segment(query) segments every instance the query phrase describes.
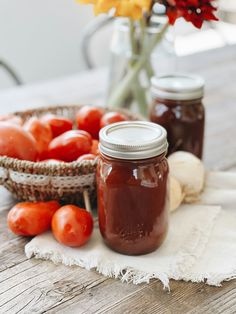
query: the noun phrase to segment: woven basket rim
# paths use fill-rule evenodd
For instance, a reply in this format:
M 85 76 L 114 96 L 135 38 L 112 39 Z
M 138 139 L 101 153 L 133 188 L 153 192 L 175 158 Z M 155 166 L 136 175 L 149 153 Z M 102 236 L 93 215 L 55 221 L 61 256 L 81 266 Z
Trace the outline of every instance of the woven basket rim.
M 0 167 L 3 167 L 15 170 L 17 171 L 29 168 L 35 173 L 35 172 L 44 173 L 44 172 L 49 170 L 50 169 L 53 171 L 57 170 L 57 171 L 61 169 L 62 170 L 66 171 L 75 169 L 79 166 L 84 165 L 82 166 L 92 165 L 94 165 L 93 166 L 97 164 L 97 158 L 94 160 L 87 160 L 79 161 L 65 162 L 61 161 L 60 163 L 50 164 L 46 162 L 42 161 L 33 162 L 33 161 L 22 160 L 5 156 L 0 156 Z
M 53 164 L 49 164 L 43 161 L 35 161 L 22 160 L 15 158 L 4 156 L 0 156 L 0 166 L 5 168 L 10 169 L 17 171 L 24 171 L 30 173 L 36 173 L 43 174 L 46 172 L 52 172 L 60 173 L 62 170 L 68 173 L 71 169 L 72 170 L 78 169 L 78 167 L 95 167 L 97 163 L 97 158 L 94 160 L 86 160 L 80 161 L 64 162 Z M 8 114 L 19 116 L 23 118 L 29 116 L 36 115 L 35 116 L 55 111 L 57 110 L 78 109 L 86 105 L 80 104 L 76 105 L 76 104 L 70 105 L 56 105 L 45 107 L 38 107 L 30 109 L 23 111 L 17 111 Z M 111 108 L 96 106 L 96 107 L 100 108 L 106 112 L 112 111 L 116 111 L 121 112 L 125 114 L 129 117 L 134 120 L 139 120 L 144 118 L 139 115 L 132 113 L 125 109 Z

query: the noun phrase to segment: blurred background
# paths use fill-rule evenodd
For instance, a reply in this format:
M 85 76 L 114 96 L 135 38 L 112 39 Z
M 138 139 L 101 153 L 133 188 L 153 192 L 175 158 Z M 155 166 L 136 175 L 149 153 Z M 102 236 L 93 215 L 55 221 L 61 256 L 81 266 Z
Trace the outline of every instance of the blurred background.
M 21 83 L 26 84 L 71 75 L 86 69 L 87 65 L 82 53 L 81 42 L 85 34 L 92 30 L 87 28 L 89 24 L 93 19 L 92 7 L 79 5 L 73 0 L 0 0 L 0 65 L 2 61 L 4 66 L 0 66 L 0 90 L 8 88 L 15 85 L 18 79 Z M 176 56 L 183 56 L 192 54 L 198 52 L 236 43 L 236 0 L 221 0 L 220 5 L 221 9 L 220 14 L 223 20 L 223 22 L 205 25 L 201 32 L 192 27 L 189 23 L 178 22 L 172 32 L 174 39 L 174 48 Z M 112 33 L 112 24 L 108 24 L 95 34 L 91 42 L 89 49 L 94 66 L 99 67 L 108 65 L 109 55 L 108 45 L 110 45 Z M 17 76 L 15 79 L 10 75 L 5 66 L 9 67 Z

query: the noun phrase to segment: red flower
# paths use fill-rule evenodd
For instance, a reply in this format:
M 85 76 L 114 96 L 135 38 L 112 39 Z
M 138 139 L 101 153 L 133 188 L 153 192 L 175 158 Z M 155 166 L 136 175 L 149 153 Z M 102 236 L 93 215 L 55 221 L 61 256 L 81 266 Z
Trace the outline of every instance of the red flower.
M 212 4 L 213 0 L 165 0 L 165 4 L 167 8 L 167 13 L 169 20 L 170 24 L 174 24 L 177 18 L 182 17 L 187 21 L 192 23 L 195 27 L 200 28 L 201 28 L 204 21 L 207 20 L 218 20 L 214 13 L 216 9 Z

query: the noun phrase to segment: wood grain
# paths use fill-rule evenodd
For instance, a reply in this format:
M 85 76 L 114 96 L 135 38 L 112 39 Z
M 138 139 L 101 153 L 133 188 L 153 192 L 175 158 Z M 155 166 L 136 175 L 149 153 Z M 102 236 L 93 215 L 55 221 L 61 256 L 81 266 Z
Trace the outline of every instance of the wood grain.
M 7 208 L 13 204 L 13 199 L 4 189 L 0 187 L 0 197 L 1 201 L 0 212 L 0 313 L 57 313 L 76 314 L 104 313 L 113 314 L 128 313 L 143 314 L 168 313 L 178 314 L 189 313 L 193 314 L 206 313 L 236 313 L 236 280 L 226 282 L 220 287 L 211 287 L 201 283 L 197 284 L 182 282 L 171 281 L 171 292 L 162 289 L 162 284 L 155 279 L 149 284 L 144 284 L 136 286 L 132 284 L 123 284 L 117 280 L 106 278 L 92 271 L 87 271 L 78 267 L 66 267 L 62 265 L 55 265 L 50 262 L 32 259 L 28 260 L 24 254 L 24 246 L 28 240 L 24 238 L 14 236 L 8 230 L 6 224 Z M 204 76 L 207 82 L 207 95 L 205 100 L 207 115 L 205 162 L 208 168 L 219 169 L 232 169 L 236 171 L 236 90 L 235 86 L 236 68 L 236 46 L 185 58 L 179 60 L 179 68 L 195 72 Z M 105 86 L 105 71 L 97 71 L 86 75 L 63 80 L 58 82 L 20 88 L 8 92 L 0 93 L 0 111 L 15 110 L 25 103 L 29 106 L 55 103 L 84 101 L 90 97 L 96 101 L 101 102 Z M 84 86 L 83 90 L 75 90 L 75 86 Z M 63 90 L 63 81 L 65 86 Z

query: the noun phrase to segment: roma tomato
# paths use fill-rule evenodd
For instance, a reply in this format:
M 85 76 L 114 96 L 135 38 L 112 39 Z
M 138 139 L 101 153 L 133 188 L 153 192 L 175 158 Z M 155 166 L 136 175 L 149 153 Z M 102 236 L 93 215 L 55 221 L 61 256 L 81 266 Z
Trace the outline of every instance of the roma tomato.
M 99 153 L 98 144 L 99 146 L 99 141 L 97 140 L 92 140 L 91 154 L 98 155 Z
M 60 204 L 56 201 L 49 201 L 47 202 L 37 202 L 33 203 L 29 202 L 24 202 L 16 204 L 8 213 L 7 222 L 9 227 L 12 232 L 18 235 L 28 236 L 32 236 L 40 234 L 44 232 L 50 228 L 52 218 L 55 212 L 60 208 Z
M 42 116 L 41 120 L 44 124 L 48 124 L 50 127 L 54 138 L 68 131 L 72 130 L 73 126 L 73 122 L 69 119 L 51 114 L 47 114 L 47 115 Z
M 92 138 L 91 134 L 86 131 L 82 130 L 77 130 L 81 133 L 80 134 L 88 138 L 91 143 L 92 143 Z
M 88 132 L 92 135 L 93 138 L 98 139 L 98 135 L 100 128 L 100 121 L 103 115 L 103 110 L 99 108 L 92 106 L 84 106 L 78 111 L 77 116 L 77 123 L 78 129 L 84 130 Z
M 73 205 L 67 205 L 60 208 L 54 215 L 52 219 L 52 230 L 53 234 L 57 241 L 65 245 L 73 247 L 77 247 L 81 246 L 86 243 L 89 239 L 92 233 L 93 229 L 93 219 L 90 213 L 85 210 Z
M 34 117 L 32 117 L 24 124 L 24 128 L 27 132 L 31 133 L 34 138 L 36 141 L 37 148 L 38 152 L 38 158 L 41 160 L 46 158 L 47 154 L 48 146 L 52 139 L 52 132 L 50 126 L 41 122 L 38 118 Z
M 0 123 L 0 156 L 6 156 L 23 160 L 36 161 L 37 157 L 37 153 L 36 142 L 32 135 L 27 132 L 20 127 L 16 125 L 3 122 L 5 123 Z
M 104 114 L 100 122 L 100 128 L 104 128 L 103 127 L 113 123 L 119 122 L 126 121 L 128 120 L 127 116 L 124 115 L 124 114 L 117 112 L 108 112 Z
M 0 122 L 6 122 L 17 125 L 21 126 L 23 125 L 23 121 L 21 117 L 14 115 L 8 114 L 10 115 L 0 115 Z
M 49 145 L 48 152 L 49 158 L 55 159 L 59 159 L 68 162 L 70 162 L 75 160 L 82 155 L 85 154 L 89 153 L 91 149 L 92 141 L 91 136 L 84 131 L 76 130 L 71 130 L 73 131 L 68 131 L 57 137 L 53 139 Z
M 95 160 L 96 159 L 96 155 L 92 154 L 85 154 L 81 156 L 76 160 L 80 162 L 80 161 L 89 160 Z

